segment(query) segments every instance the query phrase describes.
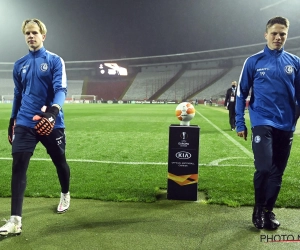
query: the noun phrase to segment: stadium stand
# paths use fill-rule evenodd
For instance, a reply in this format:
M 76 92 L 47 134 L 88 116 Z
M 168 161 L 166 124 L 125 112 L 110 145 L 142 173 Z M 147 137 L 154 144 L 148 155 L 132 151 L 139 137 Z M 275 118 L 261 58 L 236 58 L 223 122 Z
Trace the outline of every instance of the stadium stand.
M 166 91 L 160 96 L 160 99 L 175 100 L 182 100 L 190 94 L 196 91 L 202 86 L 206 83 L 215 75 L 221 72 L 223 70 L 221 69 L 207 69 L 203 70 L 186 70 L 181 77 L 177 80 L 175 84 Z
M 177 54 L 132 58 L 112 59 L 88 61 L 65 61 L 69 84 L 68 89 L 68 95 L 69 99 L 73 95 L 97 95 L 98 99 L 137 100 L 174 100 L 178 102 L 184 99 L 189 101 L 197 99 L 201 102 L 205 98 L 221 99 L 232 80 L 238 80 L 245 59 L 249 56 L 263 49 L 266 42 L 255 44 L 228 48 Z M 13 95 L 12 72 L 13 62 L 0 62 L 0 96 Z M 117 63 L 128 69 L 128 76 L 126 77 L 120 75 L 116 78 L 107 80 L 102 78 L 99 73 L 99 65 L 106 63 Z M 300 56 L 300 36 L 288 38 L 288 40 L 285 45 L 285 50 L 294 54 Z
M 212 97 L 213 99 L 224 98 L 226 90 L 230 87 L 231 82 L 234 80 L 238 81 L 242 66 L 237 66 L 233 68 L 232 68 L 229 72 L 216 82 L 205 89 L 198 94 L 194 96 L 194 99 L 202 100 L 204 99 L 208 100 Z
M 3 95 L 13 95 L 14 89 L 14 84 L 12 79 L 1 79 L 0 77 L 0 93 L 1 97 Z
M 160 89 L 177 73 L 176 71 L 154 72 L 149 72 L 145 71 L 147 72 L 142 72 L 138 73 L 135 79 L 123 98 L 123 100 L 147 100 Z
M 70 98 L 73 96 L 71 95 L 82 95 L 83 81 L 84 80 L 68 80 L 68 90 L 67 97 Z
M 100 99 L 107 100 L 117 100 L 121 97 L 128 85 L 128 81 L 121 80 L 117 80 L 111 81 L 113 80 L 109 80 L 105 81 L 103 80 L 101 81 L 88 81 L 84 87 L 83 86 L 84 91 L 83 94 L 86 95 L 96 95 L 98 100 Z

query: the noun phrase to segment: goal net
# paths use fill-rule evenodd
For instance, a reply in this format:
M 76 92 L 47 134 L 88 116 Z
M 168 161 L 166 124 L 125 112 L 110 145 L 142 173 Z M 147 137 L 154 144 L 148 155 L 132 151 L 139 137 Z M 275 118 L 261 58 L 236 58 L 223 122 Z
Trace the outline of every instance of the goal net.
M 95 95 L 72 95 L 72 101 L 75 103 L 96 103 L 97 99 L 97 96 Z
M 14 95 L 2 95 L 1 98 L 1 103 L 13 103 Z

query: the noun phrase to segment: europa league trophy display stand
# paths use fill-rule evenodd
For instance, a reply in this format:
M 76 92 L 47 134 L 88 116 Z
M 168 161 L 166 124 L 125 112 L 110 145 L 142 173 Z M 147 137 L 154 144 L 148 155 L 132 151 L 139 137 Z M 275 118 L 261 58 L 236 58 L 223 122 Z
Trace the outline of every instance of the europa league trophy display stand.
M 181 122 L 181 125 L 170 125 L 169 130 L 169 141 L 168 164 L 168 172 L 167 195 L 167 199 L 178 200 L 183 200 L 196 201 L 198 198 L 198 175 L 199 141 L 200 128 L 196 125 L 190 125 L 188 121 L 188 123 Z M 182 125 L 184 124 L 188 124 L 188 125 Z

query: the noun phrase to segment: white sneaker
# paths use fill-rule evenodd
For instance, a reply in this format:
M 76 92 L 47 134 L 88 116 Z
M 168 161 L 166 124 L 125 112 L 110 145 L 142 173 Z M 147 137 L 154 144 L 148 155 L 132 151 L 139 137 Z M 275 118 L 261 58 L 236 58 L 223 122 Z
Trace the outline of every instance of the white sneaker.
M 61 193 L 60 201 L 58 206 L 57 209 L 57 213 L 63 213 L 67 211 L 70 205 L 70 194 L 69 192 L 65 194 L 63 193 Z
M 5 236 L 9 234 L 20 235 L 22 231 L 21 217 L 19 216 L 10 216 L 12 217 L 8 220 L 2 219 L 7 223 L 1 227 L 0 228 L 0 235 Z

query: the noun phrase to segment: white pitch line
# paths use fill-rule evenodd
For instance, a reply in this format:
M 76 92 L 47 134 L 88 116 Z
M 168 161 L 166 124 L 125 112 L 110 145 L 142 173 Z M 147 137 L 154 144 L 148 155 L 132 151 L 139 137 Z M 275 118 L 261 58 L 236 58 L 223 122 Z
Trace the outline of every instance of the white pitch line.
M 247 158 L 245 157 L 227 157 L 225 158 L 221 158 L 213 161 L 208 164 L 209 165 L 213 165 L 214 166 L 219 165 L 220 162 L 228 160 L 236 159 Z
M 168 164 L 168 162 L 124 162 L 104 161 L 96 160 L 86 159 L 69 159 L 66 161 L 71 162 L 85 162 L 96 163 L 107 164 L 126 165 L 163 165 L 167 166 Z M 213 162 L 205 164 L 197 164 L 200 166 L 208 166 L 206 167 L 216 166 L 221 167 L 232 166 L 232 164 L 219 164 L 219 162 L 217 161 L 213 161 Z M 47 158 L 31 158 L 32 161 L 51 161 L 51 159 Z M 0 157 L 0 160 L 12 160 L 12 158 L 2 157 Z M 238 165 L 241 166 L 247 167 L 251 167 L 254 165 L 250 165 L 244 164 L 246 165 Z
M 201 114 L 200 112 L 196 110 L 197 113 L 205 120 L 210 124 L 217 130 L 222 134 L 229 140 L 233 143 L 240 149 L 248 156 L 251 158 L 253 158 L 253 153 L 251 152 L 238 142 L 222 130 Z
M 158 162 L 121 162 L 109 161 L 105 161 L 86 159 L 67 159 L 68 162 L 85 162 L 96 163 L 111 164 L 115 164 L 132 165 L 142 165 L 140 164 L 149 165 L 165 165 L 168 163 Z M 29 160 L 38 161 L 51 161 L 51 159 L 47 158 L 32 158 Z M 12 158 L 10 158 L 0 157 L 0 160 L 12 160 Z

